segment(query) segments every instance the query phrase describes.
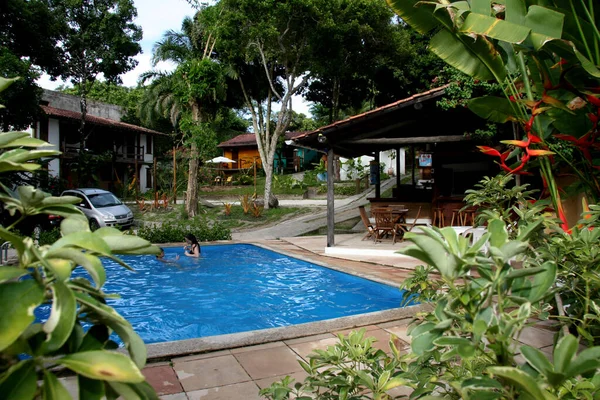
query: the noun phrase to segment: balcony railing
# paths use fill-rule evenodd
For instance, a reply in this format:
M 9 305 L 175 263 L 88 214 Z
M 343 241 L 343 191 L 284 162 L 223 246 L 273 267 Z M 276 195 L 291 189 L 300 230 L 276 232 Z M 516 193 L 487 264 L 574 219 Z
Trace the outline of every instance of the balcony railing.
M 113 150 L 115 154 L 117 162 L 135 162 L 136 158 L 139 161 L 143 161 L 145 152 L 145 146 L 125 145 L 127 146 L 115 146 Z M 76 156 L 80 150 L 79 144 L 64 144 L 62 150 L 63 156 L 72 157 Z M 96 149 L 96 152 L 102 153 L 104 151 L 109 151 L 109 149 L 101 150 Z

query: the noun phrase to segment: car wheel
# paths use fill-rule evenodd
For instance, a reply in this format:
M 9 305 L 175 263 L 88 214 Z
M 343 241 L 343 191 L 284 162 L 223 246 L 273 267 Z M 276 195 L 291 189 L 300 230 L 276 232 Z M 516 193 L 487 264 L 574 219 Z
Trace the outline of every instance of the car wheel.
M 94 231 L 100 228 L 100 226 L 96 219 L 91 219 L 89 223 L 91 231 Z

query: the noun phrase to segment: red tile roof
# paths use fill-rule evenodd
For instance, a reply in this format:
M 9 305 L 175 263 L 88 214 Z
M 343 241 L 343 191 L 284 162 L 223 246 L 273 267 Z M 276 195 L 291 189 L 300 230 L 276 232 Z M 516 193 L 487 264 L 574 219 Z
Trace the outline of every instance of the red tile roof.
M 221 143 L 217 146 L 222 148 L 227 147 L 257 146 L 256 138 L 255 134 L 251 133 L 245 133 L 247 134 L 242 134 Z M 302 131 L 300 132 L 285 132 L 285 140 L 290 140 L 305 134 L 306 132 Z
M 361 114 L 355 115 L 343 120 L 337 121 L 329 125 L 321 127 L 314 131 L 306 132 L 298 136 L 298 138 L 302 138 L 312 136 L 330 129 L 333 128 L 339 128 L 348 124 L 352 124 L 356 121 L 368 118 L 369 117 L 384 113 L 389 110 L 402 106 L 406 103 L 410 104 L 418 102 L 420 98 L 432 95 L 442 94 L 449 85 L 449 84 L 436 88 L 420 93 L 411 96 L 400 100 L 366 112 Z
M 91 124 L 105 126 L 120 130 L 158 135 L 166 135 L 163 133 L 142 127 L 110 119 L 86 114 L 86 122 Z M 46 115 L 53 117 L 78 121 L 81 120 L 81 113 L 67 110 L 60 109 L 45 105 L 40 106 Z

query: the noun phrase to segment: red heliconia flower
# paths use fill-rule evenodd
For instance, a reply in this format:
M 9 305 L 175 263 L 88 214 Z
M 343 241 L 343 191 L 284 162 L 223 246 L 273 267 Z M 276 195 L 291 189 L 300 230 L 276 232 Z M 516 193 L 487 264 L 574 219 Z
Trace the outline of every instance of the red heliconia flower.
M 528 134 L 528 139 L 530 142 L 535 144 L 542 143 L 542 139 L 538 136 L 533 134 L 530 132 Z
M 525 148 L 530 145 L 529 141 L 513 140 L 505 140 L 501 141 L 501 143 L 509 145 L 511 145 L 522 148 Z
M 525 125 L 524 127 L 525 131 L 525 132 L 529 133 L 532 129 L 532 126 L 534 122 L 534 118 L 536 118 L 532 115 L 531 117 Z
M 477 146 L 480 150 L 482 152 L 487 155 L 501 157 L 501 155 L 499 151 L 491 147 L 487 146 Z
M 547 156 L 555 154 L 555 153 L 549 150 L 539 149 L 532 149 L 526 148 L 526 151 L 528 155 L 533 156 Z
M 593 105 L 597 107 L 600 107 L 600 100 L 599 98 L 592 95 L 586 95 L 586 99 Z
M 592 161 L 592 157 L 589 148 L 594 145 L 594 138 L 595 137 L 591 136 L 591 131 L 581 137 L 576 139 L 573 135 L 559 134 L 555 134 L 554 136 L 562 140 L 571 142 L 583 153 L 585 158 L 591 163 Z

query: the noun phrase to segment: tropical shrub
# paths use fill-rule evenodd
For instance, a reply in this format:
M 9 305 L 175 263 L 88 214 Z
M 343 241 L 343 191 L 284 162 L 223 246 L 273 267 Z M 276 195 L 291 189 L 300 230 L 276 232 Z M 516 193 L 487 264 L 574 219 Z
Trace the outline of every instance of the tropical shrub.
M 67 368 L 77 375 L 81 398 L 103 398 L 114 399 L 118 397 L 158 398 L 140 371 L 146 361 L 146 347 L 129 323 L 107 303 L 107 295 L 102 289 L 107 277 L 100 257 L 112 258 L 125 267 L 130 268 L 117 258 L 116 254 L 158 254 L 158 248 L 138 237 L 124 235 L 116 229 L 103 228 L 91 233 L 86 217 L 73 205 L 78 199 L 70 196 L 54 197 L 30 186 L 16 188 L 20 198 L 12 198 L 4 186 L 1 191 L 0 200 L 13 215 L 18 212 L 23 219 L 40 214 L 53 214 L 65 217 L 60 226 L 61 238 L 51 245 L 36 246 L 31 238 L 22 237 L 5 227 L 0 227 L 0 238 L 11 243 L 17 254 L 17 264 L 12 266 L 0 266 L 0 379 L 0 397 L 14 399 L 52 398 L 61 399 L 71 397 L 56 375 Z M 33 160 L 59 155 L 57 151 L 43 149 L 48 143 L 30 137 L 26 132 L 0 133 L 0 171 L 34 171 L 41 166 Z M 46 321 L 36 320 L 34 310 L 46 303 L 52 309 Z M 108 337 L 113 331 L 125 344 L 127 354 L 115 351 L 117 345 Z M 71 278 L 75 268 L 85 268 L 90 278 Z M 0 89 L 6 88 L 8 82 L 0 78 Z
M 534 167 L 539 168 L 546 192 L 566 232 L 568 226 L 555 176 L 562 168 L 578 178 L 568 191 L 584 193 L 594 204 L 600 200 L 600 154 L 598 122 L 600 115 L 600 100 L 597 95 L 600 84 L 600 34 L 598 28 L 600 16 L 592 1 L 543 0 L 494 2 L 487 0 L 469 2 L 449 1 L 387 0 L 397 14 L 412 27 L 421 33 L 436 32 L 430 42 L 430 49 L 446 62 L 462 72 L 480 81 L 495 81 L 503 91 L 504 97 L 488 96 L 472 99 L 467 104 L 477 115 L 496 123 L 517 122 L 522 140 L 502 141 L 509 147 L 504 151 L 485 146 L 479 148 L 485 153 L 498 158 L 502 169 L 512 174 L 525 174 Z
M 182 242 L 186 234 L 190 233 L 194 235 L 200 242 L 204 241 L 231 240 L 231 231 L 219 222 L 213 222 L 198 217 L 191 221 L 173 222 L 166 222 L 159 225 L 151 225 L 140 228 L 137 233 L 138 236 L 152 243 L 173 243 Z
M 358 330 L 350 332 L 348 336 L 338 335 L 339 343 L 324 350 L 317 350 L 309 356 L 309 362 L 299 361 L 300 365 L 309 375 L 303 383 L 298 383 L 292 388 L 293 379 L 287 377 L 267 388 L 261 390 L 260 394 L 266 398 L 276 400 L 292 398 L 299 399 L 353 399 L 378 398 L 384 399 L 387 391 L 406 383 L 404 379 L 394 375 L 400 366 L 399 350 L 393 340 L 389 343 L 393 356 L 389 356 L 383 351 L 374 347 L 375 338 L 365 337 L 365 329 Z

